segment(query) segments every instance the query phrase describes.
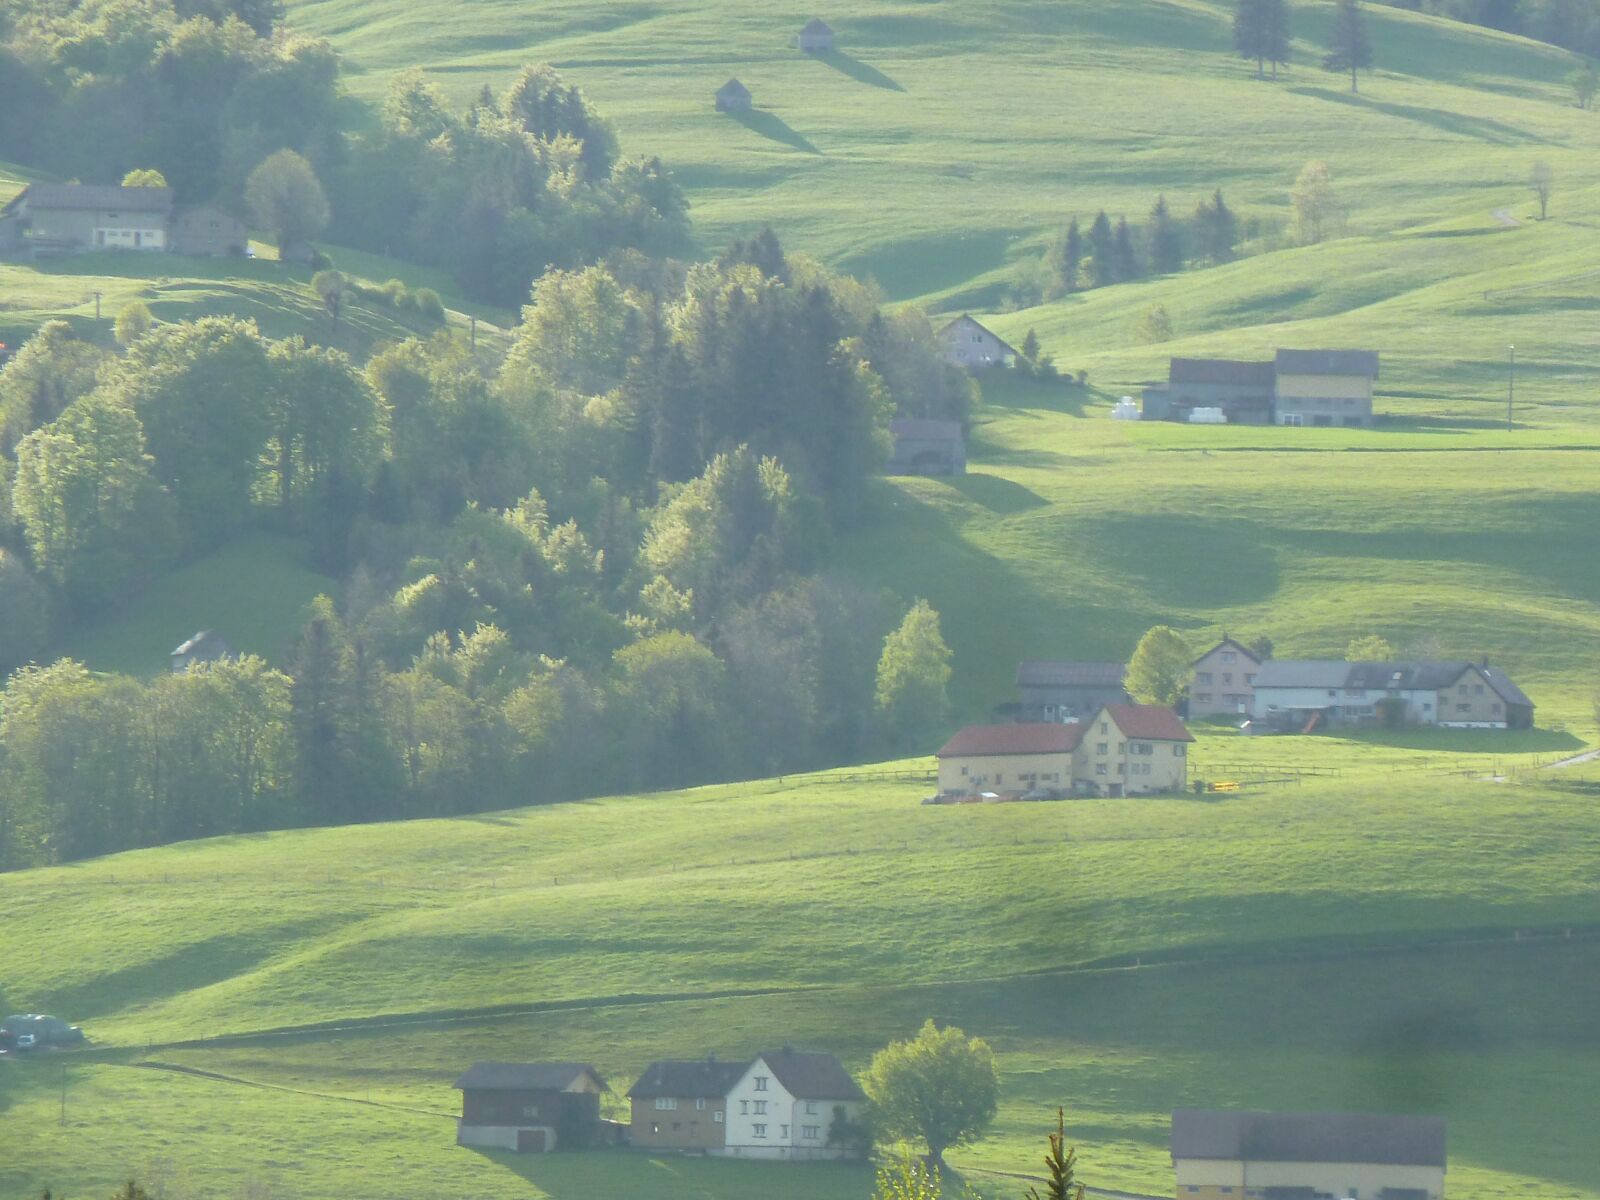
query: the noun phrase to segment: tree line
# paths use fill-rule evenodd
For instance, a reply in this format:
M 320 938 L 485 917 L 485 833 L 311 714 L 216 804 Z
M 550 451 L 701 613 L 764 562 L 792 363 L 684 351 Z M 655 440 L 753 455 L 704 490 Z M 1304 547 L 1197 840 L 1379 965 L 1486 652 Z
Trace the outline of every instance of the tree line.
M 525 301 L 530 283 L 547 269 L 583 266 L 622 246 L 664 254 L 686 245 L 688 205 L 659 160 L 622 158 L 614 132 L 580 93 L 547 66 L 529 66 L 499 98 L 485 89 L 464 112 L 453 112 L 415 70 L 399 76 L 372 128 L 345 131 L 339 58 L 328 43 L 285 27 L 280 0 L 0 0 L 0 157 L 89 182 L 115 183 L 134 171 L 152 171 L 185 202 L 210 201 L 260 224 L 286 245 L 328 233 L 341 243 L 449 269 L 474 298 L 512 307 Z
M 1274 79 L 1279 67 L 1290 63 L 1292 32 L 1292 10 L 1287 0 L 1236 0 L 1232 25 L 1233 47 L 1240 57 L 1254 61 L 1258 78 L 1264 76 L 1269 66 Z M 1349 72 L 1352 92 L 1358 91 L 1358 71 L 1372 67 L 1373 51 L 1360 0 L 1335 0 L 1334 20 L 1322 66 L 1326 71 Z
M 1425 12 L 1540 40 L 1592 58 L 1600 55 L 1600 0 L 1382 0 L 1395 7 Z
M 135 309 L 117 322 L 123 343 L 107 348 L 49 323 L 0 371 L 0 608 L 0 670 L 35 661 L 56 630 L 93 618 L 149 579 L 253 529 L 294 534 L 343 586 L 313 608 L 279 672 L 252 658 L 147 682 L 98 675 L 73 662 L 20 667 L 0 698 L 0 862 L 51 861 L 203 833 L 453 812 L 795 769 L 906 749 L 943 720 L 949 657 L 935 612 L 826 577 L 829 540 L 864 517 L 892 413 L 964 419 L 975 392 L 968 376 L 946 364 L 925 316 L 882 311 L 870 289 L 791 255 L 766 232 L 696 266 L 635 255 L 541 279 L 502 362 L 487 365 L 446 333 L 387 347 L 360 368 L 340 352 L 262 336 L 251 323 L 221 317 L 167 324 Z

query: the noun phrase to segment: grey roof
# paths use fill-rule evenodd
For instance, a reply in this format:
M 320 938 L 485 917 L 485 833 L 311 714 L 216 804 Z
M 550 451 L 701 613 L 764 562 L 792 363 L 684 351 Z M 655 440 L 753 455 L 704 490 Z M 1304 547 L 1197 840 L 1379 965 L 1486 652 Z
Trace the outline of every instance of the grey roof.
M 751 93 L 748 88 L 735 78 L 731 78 L 719 88 L 716 94 L 720 96 L 739 96 L 750 97 Z
M 713 1099 L 725 1097 L 749 1067 L 750 1061 L 723 1061 L 711 1058 L 692 1060 L 663 1060 L 651 1063 L 627 1093 L 629 1097 L 646 1098 L 664 1097 Z
M 513 1063 L 481 1062 L 475 1064 L 455 1082 L 454 1088 L 462 1089 L 566 1091 L 586 1073 L 592 1077 L 602 1090 L 610 1090 L 592 1064 L 568 1062 Z
M 1016 682 L 1017 686 L 1038 686 L 1121 687 L 1126 673 L 1126 664 L 1111 662 L 1030 661 L 1024 661 L 1017 667 Z
M 1218 359 L 1171 358 L 1169 368 L 1169 383 L 1204 383 L 1271 388 L 1275 378 L 1274 363 L 1264 362 Z
M 1500 668 L 1486 664 L 1478 668 L 1486 680 L 1506 704 L 1525 706 L 1531 709 L 1534 703 Z
M 30 208 L 51 209 L 141 211 L 166 213 L 172 209 L 174 192 L 169 188 L 71 184 L 61 185 L 34 183 L 23 192 Z
M 934 440 L 959 442 L 963 440 L 963 430 L 960 422 L 948 420 L 915 418 L 894 418 L 889 423 L 890 433 L 897 438 L 908 438 L 922 440 Z
M 757 1058 L 765 1063 L 788 1092 L 798 1099 L 853 1101 L 864 1099 L 864 1094 L 836 1057 L 829 1053 L 800 1051 L 788 1046 L 778 1050 L 762 1052 Z
M 1172 1114 L 1171 1152 L 1174 1159 L 1214 1159 L 1270 1162 L 1355 1163 L 1446 1167 L 1446 1123 L 1444 1118 L 1387 1114 L 1324 1112 L 1259 1112 L 1255 1111 L 1180 1109 Z
M 1348 375 L 1376 379 L 1379 374 L 1379 357 L 1377 352 L 1361 350 L 1280 350 L 1276 354 L 1275 366 L 1278 373 L 1322 375 Z
M 1252 686 L 1258 692 L 1265 688 L 1317 688 L 1334 689 L 1343 688 L 1352 664 L 1341 660 L 1309 660 L 1271 659 L 1261 664 L 1255 675 Z
M 1474 665 L 1463 661 L 1397 661 L 1393 662 L 1354 662 L 1349 665 L 1346 687 L 1370 690 L 1436 690 L 1451 684 Z
M 802 29 L 800 33 L 810 35 L 830 35 L 834 32 L 826 23 L 819 18 L 812 18 Z

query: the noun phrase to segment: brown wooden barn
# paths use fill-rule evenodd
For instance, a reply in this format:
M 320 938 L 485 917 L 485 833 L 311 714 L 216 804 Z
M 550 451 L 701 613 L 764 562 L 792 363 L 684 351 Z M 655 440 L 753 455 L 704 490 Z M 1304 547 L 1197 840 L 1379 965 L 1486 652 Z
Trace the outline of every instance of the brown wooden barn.
M 589 1063 L 476 1063 L 454 1083 L 463 1094 L 463 1111 L 458 1126 L 458 1145 L 535 1153 L 588 1147 L 601 1141 L 600 1095 L 611 1089 Z

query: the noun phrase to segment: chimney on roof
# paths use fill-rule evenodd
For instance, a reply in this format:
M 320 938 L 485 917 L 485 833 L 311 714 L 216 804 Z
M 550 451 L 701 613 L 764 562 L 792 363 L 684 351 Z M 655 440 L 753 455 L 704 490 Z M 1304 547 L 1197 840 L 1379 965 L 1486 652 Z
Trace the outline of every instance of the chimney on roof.
M 782 1054 L 789 1055 L 794 1053 L 794 1048 L 792 1043 L 786 1041 L 782 1047 Z

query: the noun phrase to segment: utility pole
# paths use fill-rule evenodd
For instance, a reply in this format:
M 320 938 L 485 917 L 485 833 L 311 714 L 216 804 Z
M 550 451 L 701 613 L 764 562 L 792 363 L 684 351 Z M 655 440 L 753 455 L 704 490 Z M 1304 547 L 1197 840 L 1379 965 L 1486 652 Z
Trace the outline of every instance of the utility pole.
M 471 348 L 475 353 L 476 347 L 476 315 L 469 315 L 470 329 L 470 344 Z
M 95 302 L 95 318 L 97 322 L 101 319 L 101 307 L 102 291 L 96 290 L 93 294 Z
M 1513 430 L 1515 371 L 1515 344 L 1508 346 L 1508 394 L 1507 427 L 1508 431 Z

